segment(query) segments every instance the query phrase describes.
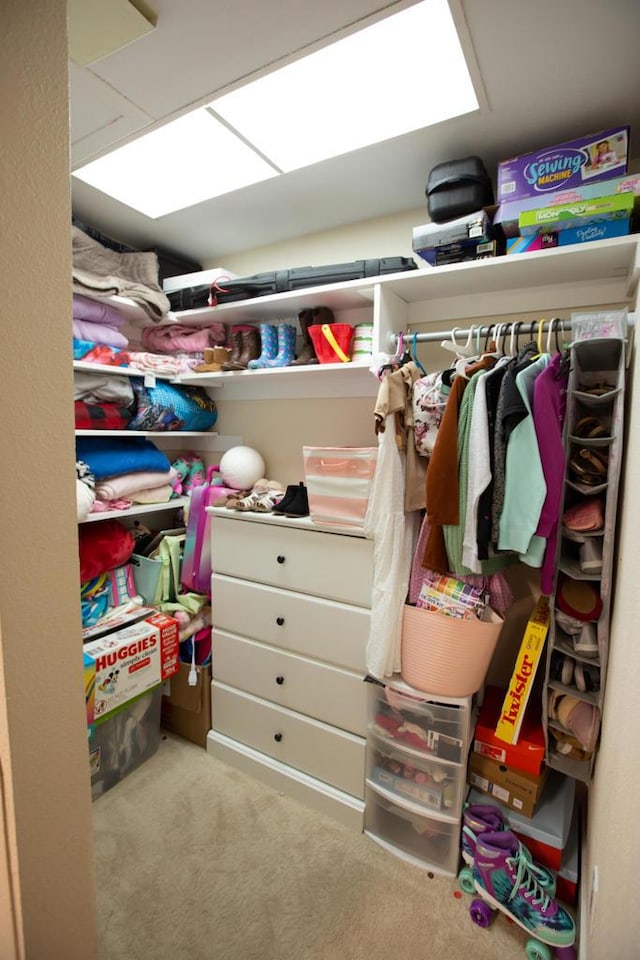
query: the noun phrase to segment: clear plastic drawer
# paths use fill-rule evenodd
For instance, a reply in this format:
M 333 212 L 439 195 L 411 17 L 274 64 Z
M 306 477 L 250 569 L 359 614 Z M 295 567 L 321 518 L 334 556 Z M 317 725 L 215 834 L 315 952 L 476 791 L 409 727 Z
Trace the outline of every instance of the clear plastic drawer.
M 434 757 L 458 763 L 465 763 L 470 721 L 470 698 L 465 698 L 459 703 L 451 704 L 425 698 L 400 691 L 394 687 L 376 687 L 374 714 L 370 730 L 402 746 L 408 747 Z
M 458 820 L 441 820 L 395 803 L 380 794 L 368 784 L 366 791 L 365 832 L 369 837 L 397 855 L 421 867 L 454 876 L 457 872 L 459 863 L 459 836 L 460 828 Z
M 426 810 L 455 815 L 460 810 L 465 782 L 465 766 L 429 757 L 411 750 L 396 747 L 386 739 L 370 733 L 367 743 L 367 778 L 380 789 L 402 801 L 408 801 Z

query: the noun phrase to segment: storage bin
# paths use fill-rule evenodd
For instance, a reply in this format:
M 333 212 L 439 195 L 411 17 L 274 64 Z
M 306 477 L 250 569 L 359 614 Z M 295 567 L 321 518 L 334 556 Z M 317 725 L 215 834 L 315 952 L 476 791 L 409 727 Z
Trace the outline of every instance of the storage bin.
M 161 574 L 169 565 L 169 558 L 165 557 L 157 559 L 153 559 L 133 553 L 129 561 L 132 566 L 136 592 L 142 597 L 145 603 L 153 605 L 159 602 L 162 598 L 160 594 L 161 588 Z
M 152 756 L 158 748 L 160 737 L 162 687 L 158 686 L 125 706 L 122 710 L 89 729 L 89 758 L 92 800 L 105 793 Z
M 468 696 L 478 691 L 483 683 L 503 625 L 503 620 L 491 610 L 488 614 L 496 621 L 463 620 L 405 604 L 403 615 L 401 638 L 401 675 L 406 682 L 419 690 L 432 694 L 455 697 Z
M 459 861 L 459 823 L 457 819 L 441 819 L 423 814 L 416 808 L 395 803 L 378 793 L 368 781 L 366 792 L 365 825 L 365 834 L 392 852 L 417 866 L 454 876 L 457 872 Z
M 422 753 L 429 757 L 436 757 L 456 763 L 461 763 L 465 755 L 464 747 L 467 735 L 466 726 L 470 710 L 453 705 L 447 705 L 403 694 L 395 689 L 388 688 L 377 696 L 374 712 L 374 719 L 370 728 L 375 735 L 383 738 L 400 748 L 410 749 L 418 754 Z
M 408 801 L 428 811 L 455 813 L 460 807 L 465 778 L 462 766 L 417 754 L 413 749 L 391 744 L 384 738 L 370 734 L 367 741 L 367 778 L 381 790 L 396 797 L 400 801 Z
M 367 509 L 371 486 L 375 471 L 378 447 L 318 447 L 304 446 L 303 450 L 304 468 L 311 519 L 325 523 L 362 527 Z

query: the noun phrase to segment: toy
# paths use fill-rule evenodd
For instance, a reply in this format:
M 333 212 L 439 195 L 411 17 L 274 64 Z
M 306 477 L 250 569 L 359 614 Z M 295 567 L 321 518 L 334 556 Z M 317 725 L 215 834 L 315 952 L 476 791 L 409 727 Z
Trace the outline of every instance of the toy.
M 226 486 L 239 490 L 250 490 L 259 479 L 265 476 L 266 469 L 264 459 L 256 450 L 247 446 L 237 446 L 231 448 L 224 453 L 220 461 L 219 472 Z

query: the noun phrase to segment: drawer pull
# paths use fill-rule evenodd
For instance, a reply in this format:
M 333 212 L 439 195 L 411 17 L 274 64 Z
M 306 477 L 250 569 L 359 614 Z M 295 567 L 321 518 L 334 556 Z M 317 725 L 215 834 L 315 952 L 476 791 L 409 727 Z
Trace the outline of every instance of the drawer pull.
M 277 616 L 276 621 L 277 625 L 282 626 L 285 622 L 285 618 L 281 616 Z
M 274 735 L 274 739 L 276 742 L 280 742 L 282 739 L 282 735 L 281 733 L 277 733 Z
M 276 559 L 278 564 L 284 564 L 286 559 L 285 556 L 281 555 L 278 555 Z
M 276 678 L 276 683 L 279 685 L 283 685 L 284 683 L 284 676 L 280 675 L 279 674 Z

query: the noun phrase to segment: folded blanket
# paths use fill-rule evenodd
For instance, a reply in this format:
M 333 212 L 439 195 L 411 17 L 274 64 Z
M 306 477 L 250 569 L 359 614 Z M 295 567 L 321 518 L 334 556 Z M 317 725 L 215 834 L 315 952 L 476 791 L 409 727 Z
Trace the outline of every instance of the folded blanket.
M 130 405 L 135 398 L 129 377 L 107 375 L 100 373 L 92 373 L 80 371 L 74 371 L 74 399 L 83 401 L 88 404 L 107 403 L 111 402 L 126 406 Z
M 194 368 L 203 362 L 198 353 L 187 358 L 180 356 L 160 355 L 144 351 L 133 351 L 129 350 L 129 366 L 141 372 L 153 372 L 159 374 L 166 374 L 174 376 L 192 373 Z
M 169 471 L 171 464 L 166 455 L 149 440 L 137 437 L 121 438 L 104 436 L 106 437 L 76 437 L 77 458 L 86 462 L 97 480 L 118 476 L 128 473 L 147 471 Z
M 142 343 L 146 350 L 157 353 L 203 352 L 206 348 L 224 345 L 226 341 L 226 328 L 222 322 L 216 322 L 206 326 L 181 324 L 177 323 L 151 327 L 147 326 L 142 329 Z
M 89 321 L 94 323 L 107 325 L 111 327 L 119 328 L 124 325 L 126 318 L 123 312 L 111 303 L 88 298 L 77 294 L 73 294 L 72 315 L 74 319 Z
M 132 414 L 128 407 L 112 403 L 88 404 L 82 401 L 75 401 L 74 405 L 75 419 L 75 428 L 79 430 L 86 429 L 122 430 L 128 428 L 132 418 Z
M 78 339 L 95 343 L 105 344 L 119 348 L 123 348 L 127 347 L 129 342 L 127 337 L 119 330 L 107 324 L 102 324 L 77 318 L 73 318 L 72 322 L 73 336 Z
M 128 353 L 120 348 L 104 344 L 100 344 L 90 341 L 80 340 L 74 337 L 73 340 L 73 359 L 88 362 L 117 366 L 128 366 L 129 358 Z
M 137 491 L 131 494 L 131 498 L 133 502 L 138 504 L 159 503 L 165 503 L 172 499 L 173 489 L 170 483 L 161 487 L 149 488 Z
M 91 509 L 91 512 L 99 513 L 114 510 L 123 510 L 131 508 L 133 504 L 132 500 L 123 499 L 111 500 L 100 500 L 96 499 Z
M 133 499 L 133 494 L 141 491 L 162 488 L 167 484 L 171 485 L 177 480 L 178 474 L 173 467 L 166 471 L 141 471 L 114 476 L 107 480 L 103 480 L 96 484 L 96 495 L 99 500 L 104 501 L 123 499 Z
M 152 252 L 119 253 L 105 247 L 76 227 L 72 225 L 72 272 L 74 292 L 105 298 L 118 294 L 130 298 L 140 306 L 154 322 L 158 322 L 166 317 L 170 309 L 169 301 L 160 286 L 158 276 L 158 257 Z

